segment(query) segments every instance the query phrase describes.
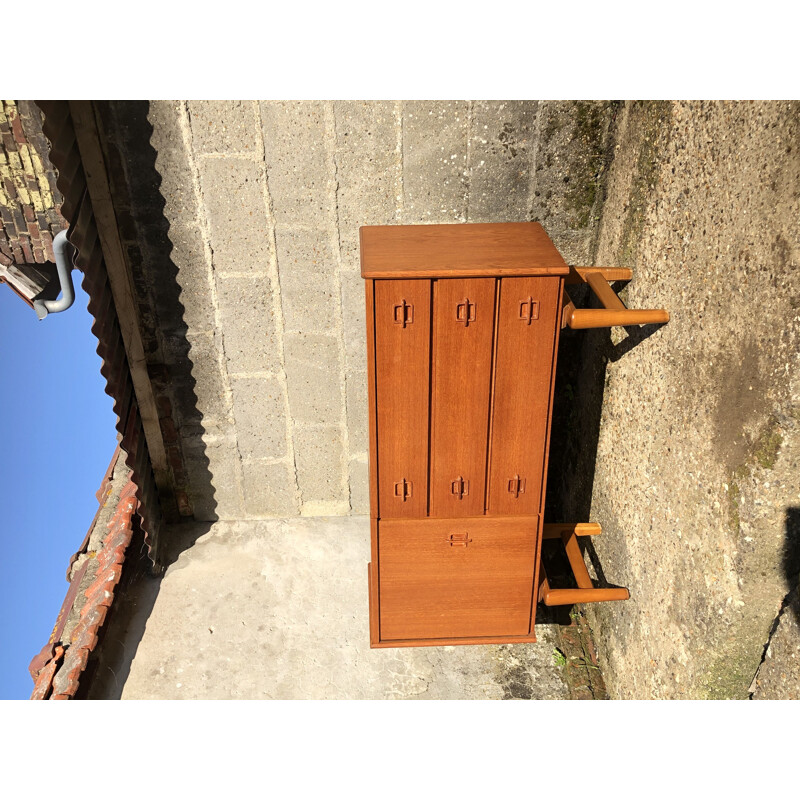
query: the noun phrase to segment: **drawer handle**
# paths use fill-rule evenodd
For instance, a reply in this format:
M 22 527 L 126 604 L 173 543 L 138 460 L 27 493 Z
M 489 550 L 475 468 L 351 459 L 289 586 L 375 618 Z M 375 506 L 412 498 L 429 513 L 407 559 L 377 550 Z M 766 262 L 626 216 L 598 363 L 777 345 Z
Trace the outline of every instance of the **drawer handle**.
M 508 490 L 514 498 L 518 498 L 519 494 L 523 494 L 525 491 L 525 480 L 520 478 L 517 474 L 508 482 Z
M 413 305 L 408 305 L 404 299 L 400 303 L 393 306 L 393 320 L 395 324 L 399 324 L 404 328 L 409 324 L 413 324 Z
M 471 302 L 466 297 L 462 302 L 457 304 L 456 311 L 456 321 L 462 323 L 468 328 L 469 323 L 475 321 L 476 317 L 475 303 Z
M 465 533 L 451 533 L 447 541 L 451 546 L 460 546 L 467 547 L 473 540 L 470 538 L 468 533 L 464 532 Z
M 458 500 L 469 494 L 469 481 L 465 481 L 460 475 L 456 480 L 452 481 L 451 486 L 451 492 Z
M 530 325 L 533 320 L 537 320 L 539 317 L 539 305 L 538 301 L 534 301 L 530 295 L 526 300 L 520 302 L 519 315 L 519 319 L 525 321 L 527 325 Z
M 399 482 L 394 483 L 394 493 L 395 497 L 401 498 L 403 502 L 404 502 L 412 496 L 413 490 L 413 486 L 412 482 L 403 479 Z

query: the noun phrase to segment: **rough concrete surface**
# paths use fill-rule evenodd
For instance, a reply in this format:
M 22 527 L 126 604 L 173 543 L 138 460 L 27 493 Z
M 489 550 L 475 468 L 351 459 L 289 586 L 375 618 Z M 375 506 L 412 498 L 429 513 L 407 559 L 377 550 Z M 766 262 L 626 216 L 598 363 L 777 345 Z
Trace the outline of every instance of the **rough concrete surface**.
M 575 429 L 573 474 L 591 488 L 591 516 L 605 527 L 591 550 L 609 581 L 630 587 L 631 601 L 596 605 L 588 609 L 612 698 L 746 698 L 785 595 L 797 581 L 800 492 L 800 271 L 800 106 L 796 103 L 667 103 L 627 105 L 617 125 L 616 153 L 609 177 L 596 263 L 635 268 L 626 296 L 630 307 L 667 308 L 672 321 L 643 340 L 643 331 L 590 333 L 585 339 L 582 370 L 572 389 L 579 412 Z M 591 427 L 601 412 L 595 462 Z M 581 502 L 572 504 L 572 512 L 587 513 Z
M 159 583 L 144 577 L 138 591 L 145 596 L 142 605 L 156 603 L 146 622 L 121 695 L 123 699 L 207 698 L 270 699 L 563 699 L 569 696 L 563 668 L 553 659 L 557 638 L 552 625 L 538 625 L 536 644 L 384 649 L 369 649 L 366 565 L 369 559 L 369 519 L 348 517 L 187 524 L 171 532 L 174 547 L 194 543 L 181 552 Z

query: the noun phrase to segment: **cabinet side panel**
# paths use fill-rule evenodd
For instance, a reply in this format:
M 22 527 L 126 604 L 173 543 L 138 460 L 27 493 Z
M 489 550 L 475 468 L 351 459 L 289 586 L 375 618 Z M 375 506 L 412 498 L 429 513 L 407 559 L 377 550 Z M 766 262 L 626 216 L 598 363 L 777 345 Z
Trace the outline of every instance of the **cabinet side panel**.
M 440 517 L 475 516 L 483 513 L 486 470 L 487 437 L 495 306 L 495 278 L 476 279 L 439 279 L 434 285 L 434 304 L 433 337 L 434 381 L 432 401 L 431 468 L 430 474 L 431 516 Z
M 491 440 L 491 463 L 489 469 L 488 514 L 538 514 L 540 509 L 552 379 L 553 349 L 558 331 L 557 324 L 560 278 L 501 278 Z
M 384 518 L 424 517 L 427 512 L 428 443 L 431 310 L 431 282 L 427 280 L 377 280 L 375 284 L 375 346 L 378 459 L 378 501 L 379 515 Z
M 365 283 L 366 305 L 366 340 L 367 362 L 368 406 L 369 430 L 369 481 L 370 515 L 373 519 L 378 517 L 378 469 L 376 381 L 375 354 L 374 286 L 374 280 L 367 279 Z

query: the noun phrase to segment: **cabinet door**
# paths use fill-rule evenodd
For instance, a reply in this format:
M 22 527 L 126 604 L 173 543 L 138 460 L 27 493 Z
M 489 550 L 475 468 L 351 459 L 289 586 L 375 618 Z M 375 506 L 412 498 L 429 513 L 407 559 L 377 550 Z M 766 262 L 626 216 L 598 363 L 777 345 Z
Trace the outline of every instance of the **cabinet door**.
M 412 639 L 527 635 L 530 629 L 538 518 L 479 518 L 378 521 L 380 636 L 382 641 Z
M 375 285 L 375 349 L 379 515 L 386 518 L 421 517 L 427 514 L 428 435 L 429 405 L 431 281 L 427 280 L 376 280 Z
M 492 350 L 495 310 L 495 278 L 480 279 L 440 279 L 434 283 L 434 297 L 431 440 L 430 492 L 430 515 L 438 517 L 475 516 L 484 513 L 486 465 Z
M 490 462 L 487 514 L 538 514 L 540 507 L 552 374 L 557 336 L 556 321 L 560 288 L 559 277 L 501 278 L 497 335 L 494 390 L 490 442 Z

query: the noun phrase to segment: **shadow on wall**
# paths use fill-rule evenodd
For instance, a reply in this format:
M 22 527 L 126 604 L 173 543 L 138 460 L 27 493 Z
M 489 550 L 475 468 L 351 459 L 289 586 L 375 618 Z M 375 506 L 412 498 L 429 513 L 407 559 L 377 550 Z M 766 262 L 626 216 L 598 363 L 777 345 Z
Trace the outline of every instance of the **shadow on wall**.
M 100 640 L 90 655 L 85 673 L 80 682 L 76 699 L 120 699 L 132 665 L 160 590 L 162 575 L 153 577 L 143 535 L 137 524 L 123 564 L 122 574 L 104 624 L 100 630 Z M 165 567 L 173 563 L 182 551 L 192 546 L 198 538 L 209 532 L 213 522 L 174 526 L 169 530 L 164 557 Z
M 626 326 L 627 337 L 614 346 L 609 328 L 578 330 L 565 329 L 561 332 L 555 385 L 553 415 L 546 497 L 545 522 L 590 522 L 590 516 L 606 376 L 606 364 L 620 359 L 660 329 L 663 325 Z M 563 548 L 556 542 L 548 542 L 543 547 L 543 560 L 552 585 L 562 588 L 577 588 Z M 579 540 L 582 551 L 588 555 L 597 576 L 597 588 L 615 588 L 617 584 L 608 583 L 590 536 Z M 586 286 L 570 288 L 576 308 L 600 306 Z M 557 620 L 568 625 L 570 616 L 566 612 Z M 617 293 L 624 284 L 619 282 L 612 286 Z
M 800 625 L 800 593 L 797 589 L 800 585 L 800 507 L 791 507 L 786 510 L 785 525 L 785 536 L 782 563 L 783 572 L 787 587 L 787 594 L 785 602 L 789 602 L 789 607 L 795 616 L 796 620 Z
M 178 268 L 172 260 L 173 242 L 169 223 L 164 213 L 166 202 L 161 193 L 162 178 L 156 168 L 157 152 L 150 143 L 154 130 L 148 119 L 150 104 L 146 101 L 113 101 L 96 104 L 106 139 L 104 144 L 122 245 L 129 263 L 140 311 L 149 373 L 157 404 L 168 467 L 174 480 L 175 498 L 161 497 L 166 520 L 172 523 L 193 516 L 205 520 L 217 520 L 215 494 L 203 437 L 205 431 L 202 414 L 199 409 L 184 307 L 180 299 L 182 288 L 178 281 Z M 185 234 L 177 230 L 172 236 Z

